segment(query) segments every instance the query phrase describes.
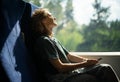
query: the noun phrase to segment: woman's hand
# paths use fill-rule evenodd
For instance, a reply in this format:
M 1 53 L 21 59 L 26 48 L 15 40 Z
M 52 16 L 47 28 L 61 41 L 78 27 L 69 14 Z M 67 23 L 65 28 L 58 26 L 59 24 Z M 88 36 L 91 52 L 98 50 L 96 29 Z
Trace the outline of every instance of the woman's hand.
M 85 67 L 94 65 L 98 63 L 98 60 L 96 59 L 87 59 L 86 62 L 86 66 Z

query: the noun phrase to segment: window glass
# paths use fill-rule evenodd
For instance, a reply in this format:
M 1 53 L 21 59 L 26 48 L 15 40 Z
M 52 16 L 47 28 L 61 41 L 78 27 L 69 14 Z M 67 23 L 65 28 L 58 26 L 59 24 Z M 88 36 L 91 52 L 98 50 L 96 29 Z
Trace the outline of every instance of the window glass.
M 68 50 L 70 51 L 81 52 L 79 51 L 88 52 L 95 52 L 104 51 L 102 52 L 108 51 L 106 52 L 115 51 L 120 51 L 120 16 L 119 14 L 120 8 L 119 6 L 120 0 L 24 0 L 26 1 L 34 4 L 40 7 L 48 8 L 52 14 L 56 17 L 58 24 L 57 28 L 55 29 L 54 30 L 55 35 Z

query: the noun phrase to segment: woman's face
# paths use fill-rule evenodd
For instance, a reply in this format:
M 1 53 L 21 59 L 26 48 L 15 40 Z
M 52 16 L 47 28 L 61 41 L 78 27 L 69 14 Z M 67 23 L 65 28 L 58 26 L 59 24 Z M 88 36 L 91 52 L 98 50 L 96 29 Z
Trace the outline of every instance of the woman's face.
M 47 15 L 47 16 L 43 21 L 44 24 L 51 32 L 52 30 L 55 26 L 57 26 L 56 18 L 53 16 L 52 15 L 49 11 Z

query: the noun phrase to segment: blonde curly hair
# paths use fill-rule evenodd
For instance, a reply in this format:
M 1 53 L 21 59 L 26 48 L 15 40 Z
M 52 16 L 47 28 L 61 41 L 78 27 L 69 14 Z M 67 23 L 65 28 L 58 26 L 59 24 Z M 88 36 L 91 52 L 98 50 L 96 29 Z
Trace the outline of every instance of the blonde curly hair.
M 43 21 L 48 15 L 48 11 L 49 13 L 48 9 L 44 8 L 38 8 L 40 9 L 36 9 L 33 13 L 31 17 L 31 24 L 30 28 L 31 26 L 33 31 L 38 33 L 42 35 L 47 35 L 51 36 L 52 35 L 51 31 L 49 31 L 47 27 L 46 28 L 43 22 Z

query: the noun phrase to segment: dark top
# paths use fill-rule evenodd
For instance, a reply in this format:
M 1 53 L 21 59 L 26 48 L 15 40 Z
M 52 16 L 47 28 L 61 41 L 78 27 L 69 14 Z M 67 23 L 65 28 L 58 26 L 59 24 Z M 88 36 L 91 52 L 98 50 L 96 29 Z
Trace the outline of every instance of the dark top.
M 49 60 L 50 59 L 58 59 L 58 58 L 63 62 L 69 62 L 66 56 L 67 56 L 68 52 L 61 44 L 57 39 L 53 37 L 54 38 L 50 38 L 47 36 L 40 36 L 36 41 L 34 47 L 34 51 L 36 59 L 37 65 L 40 70 L 43 70 L 41 71 L 45 73 L 43 74 L 47 74 L 52 75 L 59 73 L 58 72 L 51 64 Z

